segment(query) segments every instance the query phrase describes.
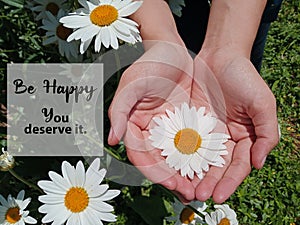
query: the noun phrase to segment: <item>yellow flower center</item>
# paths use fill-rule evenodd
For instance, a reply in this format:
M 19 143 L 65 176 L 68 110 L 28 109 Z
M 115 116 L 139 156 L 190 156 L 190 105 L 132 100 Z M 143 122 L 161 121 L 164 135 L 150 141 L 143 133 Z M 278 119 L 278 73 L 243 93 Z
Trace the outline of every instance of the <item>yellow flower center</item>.
M 225 218 L 224 218 L 222 219 L 221 219 L 220 223 L 217 224 L 219 225 L 230 225 L 230 223 L 229 219 Z
M 51 1 L 48 5 L 47 3 L 46 10 L 46 11 L 50 11 L 55 17 L 57 15 L 59 10 L 59 6 L 56 4 L 52 2 Z
M 66 41 L 69 36 L 70 36 L 73 31 L 72 29 L 65 27 L 61 24 L 59 24 L 56 30 L 56 34 L 58 38 L 59 37 L 61 39 Z
M 180 215 L 180 219 L 181 223 L 185 224 L 189 224 L 190 223 L 194 220 L 195 214 L 193 210 L 189 208 L 187 208 L 187 207 L 183 209 Z
M 118 10 L 114 7 L 110 5 L 100 5 L 93 10 L 90 15 L 90 19 L 93 24 L 100 26 L 107 26 L 111 24 L 118 19 Z
M 69 189 L 65 196 L 64 202 L 66 207 L 72 212 L 74 213 L 78 213 L 83 211 L 88 205 L 89 201 L 89 197 L 85 189 L 84 189 L 80 187 L 73 187 Z
M 5 216 L 6 221 L 11 224 L 17 223 L 20 220 L 21 216 L 19 212 L 19 208 L 17 207 L 12 207 L 14 208 L 9 208 L 6 213 Z
M 199 134 L 194 130 L 189 128 L 185 128 L 177 132 L 176 136 L 175 134 L 174 142 L 175 146 L 181 153 L 186 154 L 192 154 L 196 152 L 199 148 L 201 145 L 202 140 Z

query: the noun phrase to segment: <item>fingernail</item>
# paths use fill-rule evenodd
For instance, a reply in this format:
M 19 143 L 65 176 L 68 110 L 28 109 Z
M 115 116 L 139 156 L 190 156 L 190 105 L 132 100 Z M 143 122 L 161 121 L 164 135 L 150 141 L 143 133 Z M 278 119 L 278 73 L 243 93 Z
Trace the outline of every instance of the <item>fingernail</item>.
M 262 160 L 261 163 L 261 167 L 263 167 L 267 157 L 266 155 Z
M 111 139 L 113 134 L 112 135 L 113 131 L 111 127 L 110 129 L 108 139 L 109 141 Z

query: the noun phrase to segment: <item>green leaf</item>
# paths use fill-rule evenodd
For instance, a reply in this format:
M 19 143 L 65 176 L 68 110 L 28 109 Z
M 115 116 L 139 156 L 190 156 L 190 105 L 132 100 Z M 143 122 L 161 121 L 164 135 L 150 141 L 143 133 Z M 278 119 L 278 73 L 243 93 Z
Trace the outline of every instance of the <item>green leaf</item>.
M 167 212 L 162 198 L 158 196 L 144 197 L 146 196 L 139 196 L 135 197 L 133 202 L 129 206 L 140 215 L 147 224 L 151 225 L 155 224 L 156 225 L 162 225 L 163 223 L 163 219 L 167 214 Z
M 13 6 L 19 8 L 23 8 L 24 4 L 24 0 L 1 0 L 2 2 L 8 5 Z

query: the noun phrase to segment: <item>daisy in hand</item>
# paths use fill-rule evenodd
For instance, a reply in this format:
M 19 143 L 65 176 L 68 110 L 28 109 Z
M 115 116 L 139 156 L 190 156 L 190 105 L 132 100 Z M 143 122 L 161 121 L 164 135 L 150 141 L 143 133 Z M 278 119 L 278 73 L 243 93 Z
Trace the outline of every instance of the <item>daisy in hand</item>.
M 180 109 L 176 107 L 174 113 L 168 110 L 166 112 L 167 116 L 165 115 L 153 118 L 154 122 L 159 125 L 150 130 L 150 139 L 154 147 L 162 150 L 161 155 L 166 157 L 166 162 L 170 167 L 180 171 L 181 176 L 187 176 L 191 179 L 193 179 L 195 173 L 201 180 L 204 176 L 203 172 L 208 172 L 210 165 L 222 167 L 226 161 L 220 156 L 228 154 L 228 152 L 224 143 L 227 142 L 230 136 L 224 133 L 211 133 L 216 126 L 218 120 L 209 114 L 205 114 L 205 107 L 200 107 L 197 111 L 195 107 L 190 108 L 186 103 L 183 103 Z
M 13 198 L 10 194 L 7 199 L 7 201 L 1 194 L 0 197 L 0 225 L 25 225 L 25 223 L 32 224 L 36 224 L 37 222 L 35 219 L 30 216 L 29 215 L 29 211 L 25 210 L 32 198 L 28 198 L 24 200 L 25 193 L 24 189 L 18 193 L 17 198 Z
M 126 17 L 134 13 L 141 5 L 143 1 L 121 0 L 93 0 L 89 1 L 83 0 L 78 1 L 85 8 L 80 8 L 74 13 L 60 19 L 60 22 L 64 24 L 64 26 L 76 30 L 68 37 L 67 41 L 77 40 L 81 39 L 80 52 L 82 55 L 87 49 L 95 36 L 95 41 L 94 48 L 96 52 L 99 52 L 102 44 L 107 48 L 110 46 L 116 50 L 119 46 L 118 39 L 133 44 L 141 40 L 138 28 L 137 29 L 138 24 Z
M 49 223 L 53 221 L 53 224 L 63 224 L 66 222 L 67 225 L 79 224 L 86 225 L 93 225 L 97 224 L 102 225 L 102 220 L 105 221 L 112 222 L 116 221 L 116 216 L 112 214 L 113 207 L 104 201 L 112 199 L 120 194 L 120 190 L 108 190 L 109 186 L 105 184 L 100 185 L 106 173 L 105 169 L 100 170 L 100 158 L 94 160 L 85 173 L 83 162 L 79 161 L 75 168 L 65 161 L 62 164 L 62 176 L 52 171 L 49 172 L 49 176 L 52 181 L 39 181 L 38 184 L 44 191 L 47 195 L 40 196 L 38 200 L 45 204 L 39 208 L 39 212 L 46 213 L 42 220 L 43 223 Z

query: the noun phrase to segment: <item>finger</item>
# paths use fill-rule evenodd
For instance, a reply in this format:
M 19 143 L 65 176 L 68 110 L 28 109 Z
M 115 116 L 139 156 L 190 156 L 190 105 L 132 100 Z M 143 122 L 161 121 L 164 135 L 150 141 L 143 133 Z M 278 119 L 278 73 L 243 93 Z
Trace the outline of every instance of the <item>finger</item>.
M 272 149 L 277 145 L 279 141 L 279 137 L 278 122 L 276 112 L 276 104 L 275 99 L 272 93 L 270 93 L 268 98 L 268 102 L 256 103 L 257 106 L 252 108 L 254 109 L 250 111 L 250 116 L 252 119 L 255 128 L 256 140 L 254 144 L 251 149 L 251 154 L 252 162 L 253 166 L 259 169 L 263 167 L 265 161 L 267 156 Z
M 236 189 L 249 174 L 251 171 L 251 162 L 250 149 L 253 143 L 250 138 L 248 138 L 239 141 L 234 147 L 232 161 L 226 171 L 224 175 L 217 184 L 213 192 L 213 199 L 216 203 L 221 204 L 233 194 Z
M 150 150 L 148 138 L 147 137 L 149 136 L 148 132 L 142 132 L 139 127 L 129 121 L 128 124 L 128 128 L 124 140 L 127 151 L 128 158 L 143 174 L 153 182 L 157 183 L 162 185 L 170 190 L 174 191 L 181 194 L 183 199 L 187 201 L 191 201 L 194 197 L 194 188 L 191 182 L 186 178 L 181 176 L 173 169 L 169 168 L 164 159 L 161 155 L 161 150 L 155 149 Z M 133 148 L 126 146 L 135 146 Z M 139 149 L 135 148 L 139 145 Z
M 127 80 L 122 78 L 127 76 L 125 71 L 121 79 L 115 95 L 111 104 L 109 108 L 108 115 L 110 120 L 111 126 L 108 139 L 108 144 L 115 145 L 119 143 L 123 136 L 126 130 L 127 123 L 130 111 L 134 106 L 138 100 L 135 90 L 135 83 L 130 84 L 129 82 L 127 85 Z
M 233 149 L 235 144 L 233 141 L 228 141 L 226 144 L 228 152 L 228 155 L 224 156 L 225 164 L 223 167 L 219 167 L 211 166 L 209 170 L 205 175 L 196 188 L 196 199 L 203 202 L 210 198 L 211 197 L 216 186 L 223 176 L 230 164 L 232 160 Z

